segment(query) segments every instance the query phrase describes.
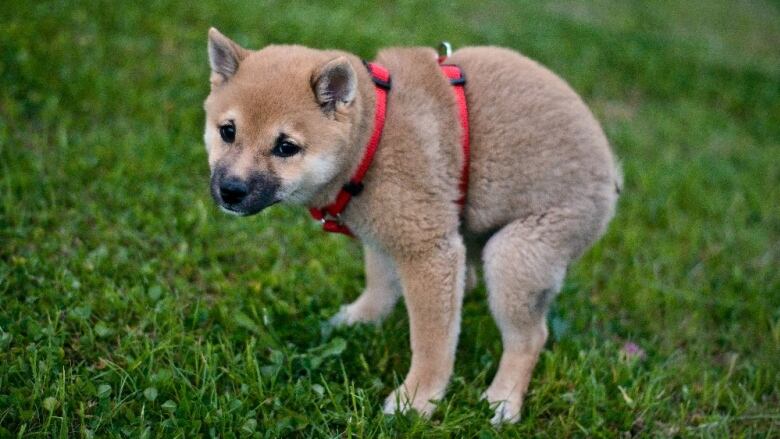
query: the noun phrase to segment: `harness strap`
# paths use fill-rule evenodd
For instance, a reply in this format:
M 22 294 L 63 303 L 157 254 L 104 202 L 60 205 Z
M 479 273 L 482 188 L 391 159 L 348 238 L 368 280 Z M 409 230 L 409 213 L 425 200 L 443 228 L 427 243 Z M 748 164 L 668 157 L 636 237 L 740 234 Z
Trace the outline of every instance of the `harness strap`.
M 357 196 L 363 189 L 363 179 L 371 164 L 381 138 L 386 115 L 387 103 L 387 94 L 391 87 L 391 78 L 387 69 L 375 63 L 364 62 L 375 84 L 376 99 L 374 121 L 374 130 L 365 150 L 363 157 L 354 175 L 340 190 L 334 202 L 322 208 L 309 208 L 310 213 L 313 218 L 322 222 L 324 231 L 343 234 L 354 237 L 349 228 L 341 221 L 340 216 L 353 196 Z M 463 208 L 468 190 L 470 155 L 470 144 L 468 110 L 464 86 L 467 80 L 459 65 L 443 64 L 446 60 L 446 55 L 439 58 L 440 67 L 443 73 L 448 79 L 453 88 L 458 106 L 458 114 L 462 129 L 462 140 L 463 162 L 459 187 L 461 195 L 456 202 Z
M 358 195 L 363 189 L 362 181 L 372 162 L 382 134 L 386 115 L 387 95 L 391 87 L 391 77 L 387 69 L 375 63 L 363 62 L 370 74 L 375 85 L 375 94 L 376 98 L 374 120 L 374 129 L 367 145 L 362 159 L 355 173 L 339 192 L 334 202 L 322 208 L 309 208 L 310 213 L 313 218 L 322 222 L 324 231 L 344 234 L 350 236 L 354 236 L 347 226 L 340 219 L 340 215 L 346 207 L 352 197 Z
M 463 163 L 461 171 L 460 191 L 461 196 L 457 201 L 461 206 L 465 205 L 465 201 L 468 190 L 470 157 L 470 143 L 468 113 L 467 101 L 465 94 L 465 87 L 466 79 L 460 67 L 456 65 L 446 64 L 440 64 L 442 71 L 449 80 L 453 88 L 459 108 L 459 117 L 462 128 L 462 134 L 461 138 L 463 154 Z

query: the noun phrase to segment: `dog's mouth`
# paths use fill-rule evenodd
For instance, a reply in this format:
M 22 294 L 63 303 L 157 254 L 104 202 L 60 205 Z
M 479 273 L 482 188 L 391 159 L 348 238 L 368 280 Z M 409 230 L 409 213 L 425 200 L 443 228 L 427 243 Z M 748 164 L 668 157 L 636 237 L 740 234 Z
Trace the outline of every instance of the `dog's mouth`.
M 258 206 L 245 206 L 228 204 L 220 201 L 216 201 L 219 207 L 224 213 L 241 217 L 245 217 L 254 215 L 259 213 L 269 207 L 280 202 L 281 200 L 275 199 L 267 204 L 262 204 Z
M 218 203 L 219 208 L 225 213 L 232 215 L 239 216 L 248 216 L 251 215 L 241 210 L 236 209 L 234 208 L 229 205 Z

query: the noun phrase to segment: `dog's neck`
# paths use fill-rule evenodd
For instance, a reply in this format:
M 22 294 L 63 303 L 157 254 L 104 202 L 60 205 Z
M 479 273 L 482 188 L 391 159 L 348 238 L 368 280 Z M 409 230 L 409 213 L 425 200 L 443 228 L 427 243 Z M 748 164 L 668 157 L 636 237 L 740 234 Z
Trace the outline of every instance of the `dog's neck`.
M 351 139 L 346 148 L 344 158 L 339 165 L 339 171 L 332 180 L 323 187 L 310 201 L 306 207 L 314 207 L 318 208 L 330 204 L 335 199 L 341 189 L 350 179 L 357 169 L 363 157 L 367 145 L 374 129 L 374 118 L 376 99 L 373 80 L 359 58 L 350 55 L 350 59 L 358 76 L 358 96 L 352 104 L 349 116 L 352 120 L 352 128 Z

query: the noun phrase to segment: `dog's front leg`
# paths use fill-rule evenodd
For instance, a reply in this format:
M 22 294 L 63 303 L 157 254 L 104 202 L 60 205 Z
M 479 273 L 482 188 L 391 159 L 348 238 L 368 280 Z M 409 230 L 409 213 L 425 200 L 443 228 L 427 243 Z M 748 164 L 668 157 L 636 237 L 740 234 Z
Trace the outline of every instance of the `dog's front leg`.
M 385 413 L 402 412 L 412 408 L 424 415 L 430 415 L 436 407 L 433 402 L 443 397 L 453 369 L 455 352 L 460 326 L 460 316 L 464 285 L 465 263 L 465 249 L 460 235 L 452 234 L 423 250 L 408 254 L 400 254 L 397 258 L 397 264 L 409 317 L 412 356 L 410 369 L 402 385 L 389 395 L 384 406 Z
M 366 288 L 357 300 L 348 305 L 342 306 L 338 313 L 331 318 L 330 322 L 335 325 L 352 325 L 358 323 L 380 323 L 392 310 L 401 295 L 401 287 L 393 261 L 385 252 L 364 244 L 364 251 L 366 282 Z

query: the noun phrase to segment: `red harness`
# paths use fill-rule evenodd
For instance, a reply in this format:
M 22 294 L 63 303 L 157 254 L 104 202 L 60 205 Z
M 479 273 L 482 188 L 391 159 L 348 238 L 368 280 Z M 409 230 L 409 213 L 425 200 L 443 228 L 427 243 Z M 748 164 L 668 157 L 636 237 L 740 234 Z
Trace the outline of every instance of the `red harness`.
M 342 187 L 333 203 L 321 208 L 309 208 L 310 214 L 314 219 L 322 222 L 324 231 L 354 236 L 350 230 L 341 220 L 340 216 L 353 196 L 357 196 L 363 189 L 363 179 L 371 164 L 381 138 L 384 126 L 387 104 L 387 95 L 391 87 L 391 78 L 387 69 L 376 63 L 365 63 L 375 85 L 375 92 L 376 98 L 374 120 L 374 129 L 358 168 L 350 180 Z M 469 135 L 468 113 L 464 87 L 466 80 L 460 67 L 453 65 L 442 64 L 444 59 L 439 59 L 440 66 L 443 73 L 449 80 L 454 90 L 459 109 L 459 116 L 462 128 L 462 146 L 464 158 L 459 188 L 462 196 L 456 202 L 463 207 L 468 187 L 470 150 Z

